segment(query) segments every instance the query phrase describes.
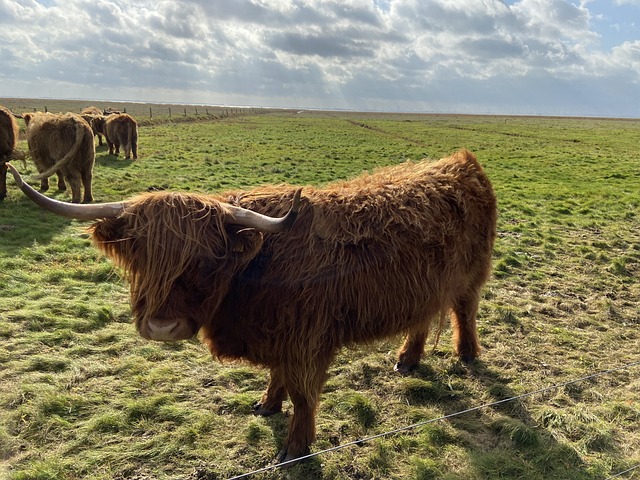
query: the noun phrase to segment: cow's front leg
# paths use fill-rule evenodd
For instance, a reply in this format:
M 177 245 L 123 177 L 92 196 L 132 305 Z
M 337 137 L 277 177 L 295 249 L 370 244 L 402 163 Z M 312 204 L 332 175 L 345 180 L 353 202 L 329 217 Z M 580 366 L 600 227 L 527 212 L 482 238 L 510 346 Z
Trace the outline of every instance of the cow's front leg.
M 287 393 L 284 376 L 284 372 L 282 367 L 272 367 L 270 370 L 270 380 L 267 388 L 260 401 L 254 405 L 254 415 L 268 416 L 280 412 L 282 409 L 282 403 L 287 397 Z
M 398 360 L 394 368 L 394 370 L 404 374 L 408 373 L 417 367 L 424 350 L 425 343 L 429 332 L 428 324 L 425 324 L 422 330 L 418 330 L 410 333 L 406 338 L 404 343 L 398 353 Z
M 294 413 L 289 424 L 288 433 L 283 449 L 279 453 L 276 461 L 281 462 L 289 461 L 309 454 L 311 445 L 315 439 L 315 417 L 321 390 L 327 377 L 328 362 L 305 368 L 304 364 L 300 363 L 286 371 L 285 383 L 294 408 Z

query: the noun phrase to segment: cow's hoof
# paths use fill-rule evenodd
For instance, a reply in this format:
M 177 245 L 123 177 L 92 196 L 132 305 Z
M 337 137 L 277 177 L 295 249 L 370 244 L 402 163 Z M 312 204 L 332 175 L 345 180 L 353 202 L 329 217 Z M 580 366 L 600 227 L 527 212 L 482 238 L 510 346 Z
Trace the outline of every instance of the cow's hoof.
M 298 455 L 294 455 L 290 454 L 287 447 L 283 447 L 278 454 L 275 460 L 277 464 L 286 463 L 285 467 L 290 467 L 298 464 L 306 460 L 306 459 L 302 457 L 309 455 L 310 451 L 308 448 L 303 452 Z
M 469 364 L 473 363 L 476 358 L 476 356 L 471 354 L 464 354 L 460 356 L 460 359 L 463 363 L 468 365 Z
M 281 412 L 281 407 L 279 408 L 270 409 L 265 407 L 263 403 L 258 402 L 253 405 L 253 414 L 259 416 L 270 416 L 277 413 Z
M 412 371 L 416 369 L 417 365 L 414 364 L 410 365 L 405 364 L 400 361 L 396 363 L 393 370 L 401 374 L 408 374 L 412 372 Z

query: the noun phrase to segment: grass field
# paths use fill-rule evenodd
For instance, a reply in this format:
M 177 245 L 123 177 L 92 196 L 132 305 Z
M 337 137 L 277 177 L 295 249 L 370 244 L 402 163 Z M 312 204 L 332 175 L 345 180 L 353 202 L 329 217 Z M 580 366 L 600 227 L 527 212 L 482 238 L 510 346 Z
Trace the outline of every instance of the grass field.
M 480 359 L 467 367 L 453 357 L 447 331 L 412 375 L 400 376 L 392 371 L 400 338 L 342 351 L 331 370 L 318 413 L 316 452 L 420 422 L 422 426 L 317 456 L 301 465 L 259 473 L 250 478 L 395 479 L 606 479 L 630 469 L 617 478 L 640 478 L 640 234 L 640 120 L 415 115 L 320 112 L 233 112 L 227 115 L 192 115 L 188 122 L 166 115 L 145 116 L 141 109 L 138 161 L 109 156 L 105 146 L 97 149 L 94 186 L 95 201 L 115 201 L 152 188 L 209 192 L 273 182 L 319 185 L 381 166 L 427 157 L 439 158 L 465 146 L 476 154 L 492 180 L 500 205 L 493 275 L 485 289 L 478 322 L 483 351 Z M 114 267 L 90 246 L 84 224 L 42 213 L 9 182 L 7 199 L 0 203 L 0 479 L 224 479 L 269 466 L 282 444 L 291 407 L 287 401 L 284 414 L 266 418 L 251 416 L 251 407 L 266 386 L 267 372 L 247 364 L 218 364 L 196 340 L 172 344 L 150 343 L 139 337 L 130 322 L 127 287 Z M 83 105 L 38 101 L 52 111 L 78 111 Z M 23 100 L 17 107 L 2 101 L 16 112 L 42 108 Z M 31 180 L 36 168 L 29 162 L 19 169 Z M 51 191 L 48 195 L 68 201 L 68 193 Z M 579 381 L 575 380 L 613 369 L 610 373 Z M 469 409 L 468 413 L 428 422 Z

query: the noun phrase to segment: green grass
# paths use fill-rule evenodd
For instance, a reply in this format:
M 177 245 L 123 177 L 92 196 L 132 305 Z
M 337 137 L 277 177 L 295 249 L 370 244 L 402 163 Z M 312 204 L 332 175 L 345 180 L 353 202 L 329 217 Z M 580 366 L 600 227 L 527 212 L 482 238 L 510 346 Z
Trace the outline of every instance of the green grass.
M 475 152 L 493 181 L 500 205 L 493 275 L 484 292 L 478 322 L 483 351 L 481 359 L 468 368 L 454 359 L 446 332 L 413 374 L 403 378 L 392 371 L 400 338 L 343 351 L 332 366 L 317 415 L 317 451 L 536 390 L 638 360 L 640 295 L 640 187 L 637 121 L 586 119 L 334 113 L 236 112 L 226 116 L 146 117 L 144 110 L 131 104 L 126 110 L 140 114 L 139 160 L 133 162 L 108 155 L 104 146 L 97 149 L 94 192 L 97 201 L 118 200 L 149 189 L 169 189 L 210 192 L 276 182 L 319 185 L 380 166 L 425 157 L 440 158 L 463 146 Z M 91 247 L 83 223 L 57 218 L 36 209 L 9 181 L 8 197 L 0 204 L 0 477 L 11 479 L 214 479 L 231 477 L 269 465 L 282 445 L 292 405 L 285 401 L 283 414 L 258 419 L 249 412 L 266 385 L 266 372 L 250 365 L 218 364 L 196 340 L 166 345 L 143 341 L 130 323 L 127 286 L 112 265 Z M 640 464 L 640 411 L 638 366 L 541 394 L 474 411 L 327 454 L 287 470 L 262 473 L 256 478 L 567 479 L 601 479 Z M 59 110 L 79 111 L 79 105 L 62 102 Z M 35 170 L 31 163 L 20 170 L 31 180 Z M 69 194 L 52 191 L 47 194 L 67 201 Z

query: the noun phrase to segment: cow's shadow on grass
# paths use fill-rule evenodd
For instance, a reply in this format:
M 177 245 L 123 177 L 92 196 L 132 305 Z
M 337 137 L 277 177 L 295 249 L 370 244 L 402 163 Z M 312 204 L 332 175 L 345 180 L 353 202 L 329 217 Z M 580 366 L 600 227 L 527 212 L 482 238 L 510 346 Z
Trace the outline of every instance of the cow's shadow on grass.
M 128 168 L 137 160 L 125 159 L 122 152 L 117 155 L 108 153 L 108 148 L 104 147 L 97 147 L 96 150 L 95 164 L 101 168 L 119 169 Z M 98 149 L 102 149 L 99 153 Z
M 472 404 L 471 399 L 462 392 L 453 392 L 450 398 L 423 399 L 425 405 L 437 405 L 443 412 L 443 421 L 455 429 L 461 438 L 472 438 L 479 433 L 490 445 L 481 445 L 472 440 L 463 442 L 467 451 L 470 464 L 481 478 L 558 479 L 577 479 L 594 480 L 600 477 L 590 471 L 575 451 L 570 446 L 562 444 L 531 415 L 526 403 L 528 397 L 544 403 L 544 396 L 516 393 L 509 385 L 513 381 L 503 376 L 482 361 L 476 360 L 470 364 L 454 363 L 445 376 L 424 362 L 408 376 L 426 380 L 433 384 L 433 390 L 445 392 L 452 389 L 446 378 L 457 378 L 463 383 L 470 379 L 478 381 L 490 398 L 482 404 Z M 412 396 L 409 400 L 413 405 L 420 404 L 419 397 Z M 411 393 L 405 389 L 405 396 Z
M 0 202 L 0 247 L 4 256 L 11 256 L 18 255 L 22 249 L 35 243 L 42 244 L 50 243 L 54 237 L 75 221 L 43 210 L 26 197 L 15 185 L 12 181 L 8 181 L 6 198 Z M 45 195 L 60 201 L 68 202 L 71 200 L 69 191 L 57 191 L 55 183 Z M 30 181 L 28 183 L 38 190 L 39 186 Z
M 509 385 L 512 380 L 503 376 L 485 363 L 477 360 L 469 365 L 455 362 L 445 374 L 430 366 L 427 359 L 408 375 L 398 375 L 398 392 L 405 396 L 404 400 L 414 406 L 436 407 L 443 412 L 442 418 L 426 424 L 440 431 L 438 424 L 445 422 L 458 433 L 451 435 L 437 433 L 429 437 L 435 448 L 446 448 L 448 443 L 463 447 L 467 452 L 470 468 L 481 478 L 558 479 L 575 479 L 594 480 L 600 477 L 588 468 L 573 448 L 560 442 L 530 414 L 526 401 L 537 396 L 517 394 Z M 323 478 L 322 456 L 316 456 L 290 467 L 276 467 L 286 471 L 287 478 Z M 278 450 L 282 447 L 292 411 L 264 418 L 273 431 Z M 490 398 L 482 404 L 475 404 L 463 390 L 451 385 L 452 378 L 462 383 L 472 380 L 479 382 Z M 410 435 L 420 434 L 420 427 L 399 434 Z

